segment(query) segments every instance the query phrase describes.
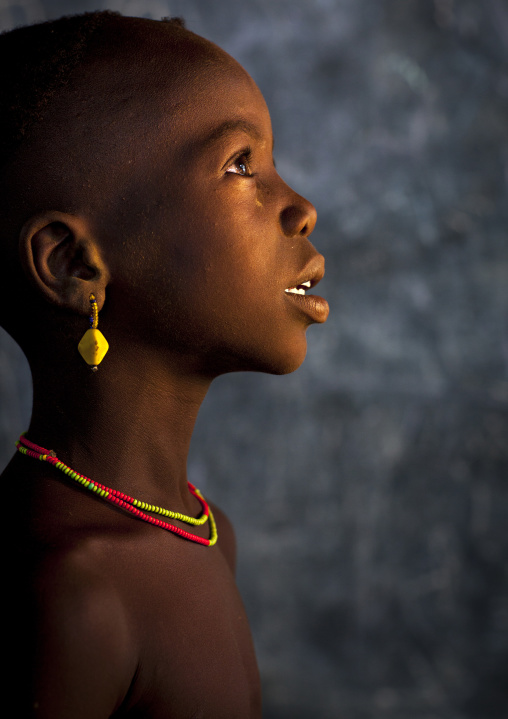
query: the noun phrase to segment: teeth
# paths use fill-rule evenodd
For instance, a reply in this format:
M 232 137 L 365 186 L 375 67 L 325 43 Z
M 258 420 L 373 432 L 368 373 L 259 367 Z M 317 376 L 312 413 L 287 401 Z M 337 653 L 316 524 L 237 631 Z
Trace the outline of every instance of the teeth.
M 291 288 L 285 289 L 286 294 L 287 293 L 296 294 L 305 295 L 305 291 L 304 289 L 299 287 L 300 288 Z
M 311 281 L 310 280 L 303 283 L 302 283 L 296 287 L 285 289 L 285 292 L 288 293 L 294 294 L 305 295 L 305 288 L 310 289 L 311 285 Z

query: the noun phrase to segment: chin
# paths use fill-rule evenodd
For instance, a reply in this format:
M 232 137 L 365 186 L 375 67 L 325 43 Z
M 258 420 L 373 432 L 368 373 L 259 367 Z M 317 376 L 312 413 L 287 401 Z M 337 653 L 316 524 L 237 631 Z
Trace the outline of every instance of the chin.
M 272 362 L 263 371 L 276 375 L 283 375 L 291 373 L 298 369 L 304 361 L 307 353 L 307 344 L 306 333 L 302 332 L 298 337 L 289 342 L 285 343 L 284 347 L 280 347 L 277 355 L 271 355 Z
M 246 371 L 255 372 L 261 372 L 274 375 L 285 375 L 293 372 L 299 368 L 305 359 L 307 348 L 305 337 L 303 341 L 292 345 L 290 349 L 288 347 L 278 348 L 278 352 L 274 352 L 273 346 L 270 347 L 270 352 L 259 353 L 255 356 L 244 356 L 230 362 L 224 372 Z
M 278 375 L 284 375 L 289 374 L 297 370 L 302 364 L 307 353 L 303 353 L 303 355 L 299 357 L 292 356 L 286 358 L 283 362 L 279 362 L 270 367 L 258 370 L 269 374 Z

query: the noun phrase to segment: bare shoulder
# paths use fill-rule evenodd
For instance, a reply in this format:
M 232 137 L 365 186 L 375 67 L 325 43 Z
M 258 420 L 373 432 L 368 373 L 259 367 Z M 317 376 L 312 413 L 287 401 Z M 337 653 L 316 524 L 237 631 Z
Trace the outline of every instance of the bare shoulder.
M 33 662 L 34 687 L 32 701 L 37 717 L 57 719 L 71 716 L 75 719 L 110 716 L 124 699 L 136 670 L 137 654 L 123 598 L 118 586 L 109 577 L 92 542 L 85 542 L 73 548 L 46 553 L 35 569 L 33 576 L 34 633 Z
M 16 550 L 7 553 L 4 564 L 5 576 L 9 576 L 9 591 L 5 593 L 6 615 L 12 619 L 5 628 L 6 646 L 12 647 L 6 682 L 20 699 L 17 714 L 20 718 L 36 716 L 44 719 L 109 717 L 128 689 L 136 668 L 136 644 L 130 627 L 123 586 L 113 572 L 115 546 L 101 524 L 101 520 L 88 499 L 47 478 L 36 463 L 20 462 L 16 455 L 2 475 L 7 506 L 22 507 L 24 511 L 7 516 L 0 529 L 2 545 Z M 80 519 L 83 508 L 86 520 Z
M 218 507 L 214 504 L 210 503 L 214 518 L 216 522 L 218 533 L 218 545 L 224 556 L 234 576 L 236 569 L 236 535 L 232 524 L 227 515 Z

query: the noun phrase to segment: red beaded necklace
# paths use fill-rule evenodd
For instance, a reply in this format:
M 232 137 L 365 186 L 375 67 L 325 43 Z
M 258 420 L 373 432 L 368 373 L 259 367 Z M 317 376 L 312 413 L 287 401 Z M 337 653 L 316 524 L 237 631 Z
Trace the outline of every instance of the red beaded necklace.
M 114 489 L 104 486 L 77 472 L 58 459 L 54 452 L 43 448 L 31 442 L 22 434 L 16 444 L 17 450 L 24 455 L 50 463 L 79 484 L 84 488 L 95 493 L 106 501 L 128 511 L 137 518 L 176 534 L 191 541 L 207 546 L 213 546 L 217 540 L 217 530 L 213 515 L 208 504 L 198 489 L 188 481 L 189 491 L 197 498 L 201 505 L 203 510 L 199 518 L 195 518 L 140 501 Z M 206 539 L 186 531 L 172 524 L 153 517 L 142 510 L 179 520 L 191 525 L 201 525 L 210 520 L 210 538 Z

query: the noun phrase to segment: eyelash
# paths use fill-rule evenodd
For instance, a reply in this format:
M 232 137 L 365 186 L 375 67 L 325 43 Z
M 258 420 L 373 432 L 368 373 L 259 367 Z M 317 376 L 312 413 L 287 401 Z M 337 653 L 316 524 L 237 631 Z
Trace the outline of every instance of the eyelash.
M 251 153 L 251 148 L 245 148 L 234 158 L 229 162 L 225 171 L 231 174 L 237 174 L 244 177 L 252 177 L 253 175 L 250 169 Z M 238 166 L 242 165 L 246 170 L 243 172 L 233 172 L 229 169 L 235 165 Z

